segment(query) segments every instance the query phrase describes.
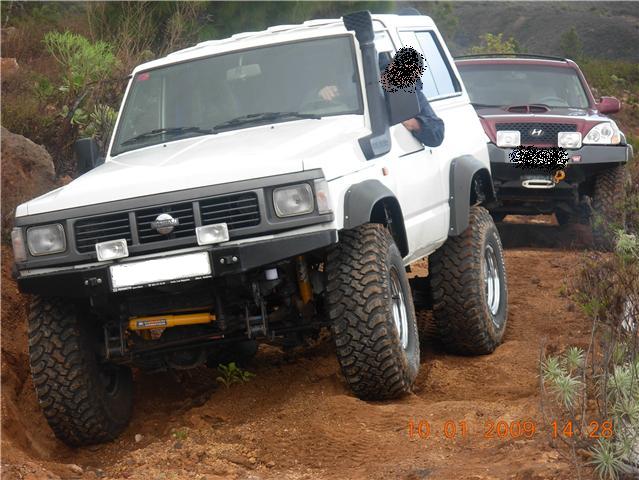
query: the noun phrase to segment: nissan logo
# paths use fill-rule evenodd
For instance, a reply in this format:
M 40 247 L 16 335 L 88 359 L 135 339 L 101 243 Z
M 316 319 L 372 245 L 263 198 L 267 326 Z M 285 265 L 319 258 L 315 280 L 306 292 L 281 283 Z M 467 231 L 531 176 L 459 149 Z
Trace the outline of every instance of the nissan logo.
M 541 129 L 533 129 L 529 131 L 530 135 L 536 137 L 540 137 L 543 135 L 544 131 Z
M 155 220 L 151 222 L 151 227 L 157 231 L 158 233 L 166 235 L 171 233 L 174 229 L 174 227 L 179 225 L 179 219 L 173 218 L 170 214 L 164 213 L 158 216 Z

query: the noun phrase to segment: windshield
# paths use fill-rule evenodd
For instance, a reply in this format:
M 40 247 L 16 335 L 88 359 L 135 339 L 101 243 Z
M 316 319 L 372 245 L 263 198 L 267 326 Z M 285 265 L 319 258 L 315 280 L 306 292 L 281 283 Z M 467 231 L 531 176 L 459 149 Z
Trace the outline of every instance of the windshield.
M 547 67 L 538 65 L 502 64 L 504 65 L 486 64 L 465 65 L 459 62 L 458 68 L 468 92 L 472 103 L 478 106 L 515 106 L 537 104 L 545 105 L 551 108 L 564 108 L 568 107 L 585 109 L 589 107 L 588 99 L 576 71 L 570 68 Z
M 139 73 L 133 79 L 110 155 L 117 155 L 126 151 L 170 141 L 265 123 L 326 116 L 363 113 L 361 96 L 352 36 L 341 36 L 293 42 L 228 53 L 167 66 Z M 319 94 L 325 86 L 338 86 L 339 96 L 330 100 Z

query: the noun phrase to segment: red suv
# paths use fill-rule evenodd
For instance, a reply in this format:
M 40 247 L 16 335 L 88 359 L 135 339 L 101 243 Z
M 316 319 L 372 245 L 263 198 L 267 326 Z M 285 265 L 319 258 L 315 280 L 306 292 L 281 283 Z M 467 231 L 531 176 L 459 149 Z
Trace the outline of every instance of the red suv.
M 575 222 L 592 223 L 594 244 L 607 249 L 612 245 L 609 225 L 624 226 L 623 209 L 617 207 L 622 202 L 627 178 L 624 167 L 633 154 L 631 146 L 613 120 L 605 115 L 618 112 L 622 106 L 615 97 L 603 97 L 596 102 L 583 74 L 575 62 L 562 58 L 522 54 L 512 55 L 495 54 L 457 57 L 456 64 L 487 136 L 493 179 L 498 201 L 491 212 L 496 220 L 501 220 L 508 214 L 525 214 L 554 213 L 560 224 Z M 560 154 L 564 159 L 549 169 L 543 160 Z M 522 151 L 529 160 L 520 164 Z

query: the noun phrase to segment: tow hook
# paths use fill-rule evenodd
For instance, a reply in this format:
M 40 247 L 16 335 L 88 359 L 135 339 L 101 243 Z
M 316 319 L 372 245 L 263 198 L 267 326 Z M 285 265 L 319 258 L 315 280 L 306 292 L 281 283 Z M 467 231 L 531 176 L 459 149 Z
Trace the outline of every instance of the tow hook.
M 555 184 L 557 184 L 562 181 L 566 178 L 566 174 L 564 170 L 558 170 L 554 173 L 553 178 L 553 180 Z

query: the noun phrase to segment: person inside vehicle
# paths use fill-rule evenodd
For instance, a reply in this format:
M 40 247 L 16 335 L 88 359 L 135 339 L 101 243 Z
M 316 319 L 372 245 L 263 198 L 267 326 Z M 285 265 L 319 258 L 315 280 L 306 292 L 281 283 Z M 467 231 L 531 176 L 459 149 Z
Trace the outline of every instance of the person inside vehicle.
M 412 48 L 400 48 L 392 61 L 387 54 L 380 54 L 381 83 L 384 89 L 391 92 L 397 89 L 416 89 L 420 110 L 419 114 L 412 118 L 402 122 L 403 126 L 409 130 L 423 145 L 430 147 L 437 147 L 443 142 L 445 130 L 444 122 L 436 115 L 422 91 L 422 82 L 420 78 L 425 68 L 422 55 Z M 328 102 L 333 101 L 340 96 L 340 89 L 335 85 L 327 85 L 319 90 L 318 95 L 321 99 Z

